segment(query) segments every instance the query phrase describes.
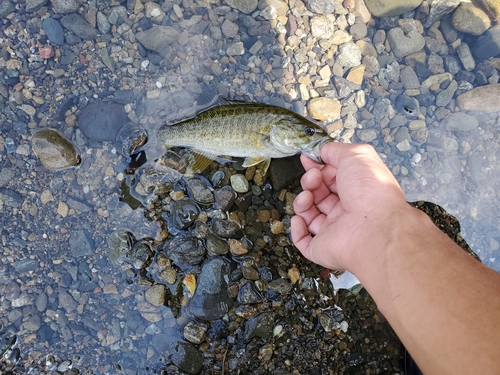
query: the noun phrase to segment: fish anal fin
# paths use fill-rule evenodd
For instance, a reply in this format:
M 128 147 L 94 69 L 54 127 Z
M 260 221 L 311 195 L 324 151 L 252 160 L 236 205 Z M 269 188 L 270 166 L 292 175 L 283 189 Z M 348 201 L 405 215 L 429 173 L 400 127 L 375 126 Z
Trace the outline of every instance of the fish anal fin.
M 271 159 L 264 157 L 266 156 L 257 156 L 255 157 L 246 157 L 242 165 L 245 168 L 247 168 L 258 164 Z
M 188 167 L 188 171 L 192 173 L 200 173 L 204 171 L 211 163 L 217 159 L 218 155 L 213 154 L 196 150 L 188 150 L 187 152 L 186 159 Z

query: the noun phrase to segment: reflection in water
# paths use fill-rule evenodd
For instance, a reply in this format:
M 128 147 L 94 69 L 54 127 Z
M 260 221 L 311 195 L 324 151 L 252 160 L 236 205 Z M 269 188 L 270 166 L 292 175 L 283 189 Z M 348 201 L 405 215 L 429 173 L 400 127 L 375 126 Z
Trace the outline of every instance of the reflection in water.
M 329 132 L 340 132 L 340 141 L 373 143 L 400 182 L 409 201 L 434 201 L 460 220 L 463 236 L 484 263 L 499 271 L 498 185 L 498 130 L 496 86 L 500 65 L 495 55 L 498 28 L 481 9 L 468 14 L 468 7 L 442 9 L 437 2 L 427 2 L 399 17 L 383 17 L 394 10 L 394 2 L 388 1 L 390 10 L 366 5 L 377 17 L 372 17 L 362 1 L 203 1 L 57 2 L 2 3 L 1 9 L 0 102 L 0 213 L 1 230 L 0 299 L 0 370 L 22 373 L 180 373 L 326 373 L 401 373 L 399 342 L 365 290 L 334 290 L 328 272 L 304 260 L 292 246 L 288 237 L 291 207 L 301 171 L 297 159 L 272 161 L 268 176 L 258 167 L 243 169 L 239 160 L 224 165 L 211 164 L 201 177 L 183 178 L 184 161 L 180 150 L 155 163 L 165 150 L 156 137 L 159 128 L 191 117 L 209 104 L 201 94 L 213 87 L 222 97 L 281 106 L 324 122 Z M 33 153 L 31 142 L 36 129 L 54 128 L 82 152 L 80 168 L 48 173 Z M 460 243 L 458 224 L 434 207 L 432 217 L 444 217 L 443 226 L 454 230 L 451 236 Z M 478 18 L 479 22 L 454 23 L 451 11 Z M 138 154 L 127 156 L 141 148 L 146 131 L 148 145 Z M 482 93 L 463 96 L 476 86 Z

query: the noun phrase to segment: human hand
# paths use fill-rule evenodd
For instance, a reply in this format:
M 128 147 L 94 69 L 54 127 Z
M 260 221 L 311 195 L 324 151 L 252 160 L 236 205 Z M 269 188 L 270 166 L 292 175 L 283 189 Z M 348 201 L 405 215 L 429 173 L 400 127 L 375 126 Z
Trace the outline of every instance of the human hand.
M 405 199 L 404 194 L 395 178 L 371 146 L 335 143 L 326 143 L 321 150 L 321 157 L 325 164 L 318 164 L 302 154 L 301 161 L 306 171 L 301 180 L 303 191 L 295 198 L 294 205 L 295 214 L 291 223 L 291 235 L 296 246 L 307 259 L 330 269 L 346 269 L 354 273 L 355 263 L 371 258 L 366 256 L 369 252 L 383 251 L 384 247 L 392 240 L 392 226 L 397 224 L 394 219 L 402 217 L 393 213 L 410 208 Z

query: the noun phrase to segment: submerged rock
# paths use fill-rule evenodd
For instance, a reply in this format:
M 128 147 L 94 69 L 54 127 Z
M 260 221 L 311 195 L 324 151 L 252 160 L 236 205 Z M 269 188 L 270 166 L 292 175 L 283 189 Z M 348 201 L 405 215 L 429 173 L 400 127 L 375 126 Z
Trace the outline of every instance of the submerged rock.
M 128 120 L 127 115 L 122 105 L 114 103 L 93 103 L 86 106 L 81 113 L 78 120 L 78 125 L 83 134 L 91 140 L 100 141 L 114 141 L 116 138 L 119 131 Z
M 35 132 L 32 137 L 32 147 L 35 154 L 46 168 L 50 170 L 56 171 L 80 165 L 81 161 L 81 157 L 75 146 L 69 141 L 63 137 L 60 133 L 53 129 L 42 129 Z
M 212 256 L 203 264 L 201 274 L 199 275 L 198 284 L 194 295 L 189 304 L 189 310 L 198 319 L 207 321 L 212 320 L 216 320 L 223 317 L 233 305 L 233 301 L 229 296 L 227 290 L 228 286 L 227 281 L 229 278 L 231 270 L 229 261 L 219 256 Z

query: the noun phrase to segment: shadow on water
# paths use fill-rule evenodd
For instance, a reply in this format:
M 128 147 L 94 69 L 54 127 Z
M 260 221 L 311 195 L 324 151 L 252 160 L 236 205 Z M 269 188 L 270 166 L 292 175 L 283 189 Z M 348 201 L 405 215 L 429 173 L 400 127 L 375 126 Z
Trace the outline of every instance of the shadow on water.
M 302 170 L 296 157 L 272 162 L 267 176 L 257 166 L 244 170 L 239 163 L 213 164 L 200 176 L 188 179 L 152 163 L 161 148 L 155 137 L 158 126 L 193 116 L 205 102 L 202 93 L 213 87 L 222 97 L 282 106 L 312 116 L 311 99 L 322 96 L 341 103 L 340 121 L 328 122 L 330 130 L 344 129 L 342 141 L 372 143 L 400 182 L 409 201 L 429 214 L 440 228 L 467 250 L 466 240 L 484 263 L 499 271 L 498 183 L 498 122 L 496 114 L 468 112 L 475 120 L 454 117 L 459 91 L 495 82 L 499 75 L 493 63 L 466 70 L 456 55 L 439 50 L 437 27 L 420 56 L 395 60 L 379 33 L 394 27 L 420 27 L 410 23 L 420 10 L 405 15 L 400 24 L 394 17 L 365 21 L 358 10 L 347 11 L 337 2 L 335 17 L 324 19 L 296 0 L 289 11 L 284 1 L 258 1 L 260 7 L 247 11 L 250 2 L 228 1 L 233 8 L 216 1 L 166 1 L 160 4 L 129 1 L 125 4 L 85 3 L 81 14 L 97 17 L 100 34 L 87 37 L 63 22 L 63 13 L 48 5 L 31 12 L 22 3 L 3 20 L 1 96 L 9 100 L 2 104 L 2 183 L 0 189 L 3 256 L 0 271 L 1 296 L 0 369 L 3 373 L 180 373 L 292 373 L 401 373 L 399 342 L 366 290 L 341 290 L 335 293 L 327 271 L 304 260 L 292 246 L 288 234 L 293 202 Z M 49 125 L 80 148 L 83 163 L 78 168 L 49 173 L 30 150 L 30 132 Z M 337 47 L 326 29 L 332 21 L 340 32 L 357 23 L 368 24 L 367 34 L 358 39 L 363 59 L 343 66 L 337 61 L 344 47 Z M 140 125 L 148 133 L 148 143 L 138 158 L 123 156 L 113 139 L 127 120 Z M 418 72 L 417 87 L 446 68 L 452 74 L 431 84 L 426 97 L 420 97 L 400 83 L 400 63 Z M 62 44 L 54 42 L 44 21 L 49 16 L 66 27 Z M 56 49 L 56 59 L 35 55 L 38 40 Z M 362 85 L 346 78 L 361 61 L 366 69 Z M 436 96 L 456 85 L 448 104 L 436 106 Z M 446 64 L 427 75 L 426 58 L 441 64 Z M 236 194 L 232 175 L 248 186 Z M 164 25 L 159 40 L 151 29 Z

